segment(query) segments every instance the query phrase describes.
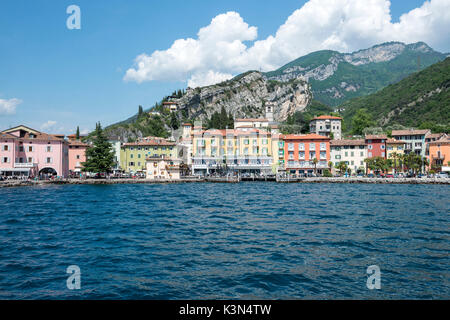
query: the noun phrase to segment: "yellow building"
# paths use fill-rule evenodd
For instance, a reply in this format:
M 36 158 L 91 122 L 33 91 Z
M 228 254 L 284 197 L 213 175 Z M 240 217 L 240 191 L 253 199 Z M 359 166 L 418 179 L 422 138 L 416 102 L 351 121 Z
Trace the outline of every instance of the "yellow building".
M 128 173 L 144 173 L 146 170 L 146 158 L 151 157 L 171 157 L 176 156 L 176 144 L 168 141 L 166 139 L 153 137 L 139 139 L 137 142 L 123 144 L 121 147 L 121 169 Z
M 284 140 L 282 139 L 282 135 L 278 133 L 272 135 L 272 150 L 273 158 L 272 173 L 276 173 L 281 170 L 284 170 L 285 166 L 285 160 L 284 154 L 285 156 L 284 147 Z
M 397 172 L 399 171 L 400 167 L 400 162 L 399 158 L 404 155 L 405 147 L 406 142 L 399 140 L 392 139 L 388 139 L 386 142 L 387 158 L 392 160 L 393 165 L 394 169 L 391 171 L 395 173 L 395 168 L 397 168 Z
M 274 160 L 272 150 L 272 138 L 270 132 L 263 130 L 252 128 L 242 128 L 230 130 L 216 130 L 214 129 L 205 131 L 199 128 L 194 128 L 193 139 L 193 164 L 192 166 L 193 174 L 202 175 L 218 172 L 225 173 L 238 173 L 271 174 Z

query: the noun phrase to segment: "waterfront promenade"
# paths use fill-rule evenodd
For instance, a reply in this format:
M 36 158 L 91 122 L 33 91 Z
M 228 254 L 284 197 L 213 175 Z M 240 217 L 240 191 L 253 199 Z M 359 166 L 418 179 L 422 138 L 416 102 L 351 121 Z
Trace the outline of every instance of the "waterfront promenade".
M 158 184 L 181 183 L 203 183 L 207 182 L 216 183 L 237 183 L 242 182 L 236 178 L 222 177 L 207 178 L 193 177 L 187 177 L 179 180 L 158 180 L 136 179 L 70 179 L 33 181 L 29 180 L 12 180 L 0 181 L 0 188 L 9 187 L 31 186 L 54 185 L 102 185 L 125 184 Z M 363 178 L 353 177 L 349 178 L 341 177 L 334 177 L 330 178 L 320 177 L 312 177 L 308 178 L 284 178 L 276 180 L 279 183 L 326 183 L 349 184 L 431 184 L 450 185 L 450 178 Z M 257 180 L 261 182 L 266 182 L 263 180 Z

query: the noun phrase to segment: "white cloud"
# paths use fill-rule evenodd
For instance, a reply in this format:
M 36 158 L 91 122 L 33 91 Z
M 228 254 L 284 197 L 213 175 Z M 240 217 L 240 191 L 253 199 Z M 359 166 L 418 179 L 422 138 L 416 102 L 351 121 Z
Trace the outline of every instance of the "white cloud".
M 42 124 L 40 128 L 42 131 L 46 131 L 54 128 L 57 123 L 58 122 L 50 120 L 46 122 L 47 123 Z
M 231 79 L 233 76 L 230 74 L 226 74 L 209 70 L 210 71 L 199 73 L 194 73 L 188 81 L 188 86 L 192 88 L 200 87 L 205 86 L 212 84 L 222 82 Z
M 275 34 L 261 40 L 257 40 L 257 28 L 249 26 L 237 12 L 229 12 L 216 16 L 208 26 L 200 29 L 196 39 L 178 39 L 165 51 L 156 51 L 149 55 L 141 54 L 135 60 L 135 66 L 127 71 L 124 80 L 142 82 L 154 80 L 188 81 L 190 86 L 211 84 L 227 79 L 231 75 L 252 69 L 273 70 L 301 56 L 317 50 L 327 49 L 347 52 L 367 48 L 373 45 L 389 41 L 401 41 L 407 43 L 424 41 L 437 50 L 446 51 L 450 50 L 450 39 L 446 30 L 450 30 L 450 0 L 435 0 L 425 1 L 422 6 L 402 15 L 399 22 L 392 23 L 389 0 L 310 0 L 301 8 L 293 12 Z M 243 42 L 251 41 L 249 47 Z
M 22 102 L 22 100 L 15 98 L 13 98 L 8 100 L 4 99 L 0 99 L 0 115 L 10 115 L 15 114 L 17 106 L 21 104 Z

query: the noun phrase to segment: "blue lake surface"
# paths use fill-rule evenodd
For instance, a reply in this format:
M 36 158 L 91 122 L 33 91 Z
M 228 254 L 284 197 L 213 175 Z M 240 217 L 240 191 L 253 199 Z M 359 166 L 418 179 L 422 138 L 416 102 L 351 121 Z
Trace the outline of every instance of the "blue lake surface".
M 293 184 L 259 183 L 221 184 L 193 183 L 162 185 L 110 185 L 102 186 L 84 185 L 29 187 L 0 189 L 0 299 L 450 299 L 450 222 L 450 187 L 435 185 Z M 81 290 L 68 290 L 66 268 L 75 264 L 81 268 Z M 381 290 L 369 290 L 366 285 L 369 265 L 378 265 L 381 270 Z

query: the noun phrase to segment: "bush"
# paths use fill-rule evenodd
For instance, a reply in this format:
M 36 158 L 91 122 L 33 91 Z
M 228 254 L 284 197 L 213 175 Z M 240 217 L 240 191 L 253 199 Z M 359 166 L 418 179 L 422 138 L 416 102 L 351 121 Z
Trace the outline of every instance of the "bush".
M 323 176 L 326 177 L 332 177 L 332 176 L 331 172 L 327 169 L 325 169 L 323 173 Z

